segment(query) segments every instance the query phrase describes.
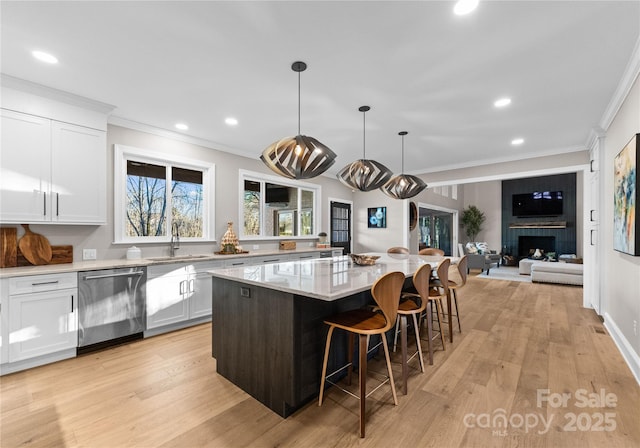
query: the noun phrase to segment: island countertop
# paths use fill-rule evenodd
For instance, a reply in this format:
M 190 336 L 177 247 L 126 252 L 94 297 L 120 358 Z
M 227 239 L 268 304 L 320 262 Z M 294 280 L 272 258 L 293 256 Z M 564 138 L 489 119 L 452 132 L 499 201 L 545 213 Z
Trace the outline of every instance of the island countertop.
M 333 301 L 370 289 L 374 282 L 385 273 L 399 271 L 410 277 L 422 265 L 428 263 L 434 268 L 445 258 L 449 258 L 454 264 L 458 257 L 429 256 L 379 253 L 367 253 L 367 255 L 376 255 L 381 256 L 374 265 L 366 266 L 355 265 L 348 256 L 319 259 L 286 261 L 252 266 L 242 266 L 209 270 L 211 276 L 239 282 L 327 301 Z

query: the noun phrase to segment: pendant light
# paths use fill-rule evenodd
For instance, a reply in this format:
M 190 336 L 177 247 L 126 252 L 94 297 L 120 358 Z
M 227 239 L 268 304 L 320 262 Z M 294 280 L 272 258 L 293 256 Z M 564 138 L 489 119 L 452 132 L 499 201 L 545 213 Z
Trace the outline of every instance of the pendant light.
M 361 106 L 358 110 L 363 113 L 363 158 L 355 161 L 343 168 L 337 175 L 338 178 L 342 183 L 351 188 L 366 192 L 380 188 L 391 178 L 392 172 L 386 167 L 380 163 L 374 160 L 366 160 L 366 141 L 365 137 L 366 121 L 366 112 L 370 110 L 370 106 Z
M 406 131 L 398 132 L 402 139 L 402 172 L 390 180 L 381 188 L 384 193 L 395 199 L 408 199 L 418 194 L 427 187 L 426 183 L 416 176 L 404 174 L 404 136 L 409 133 Z
M 306 179 L 315 177 L 321 174 L 335 163 L 336 154 L 323 144 L 314 138 L 300 134 L 300 73 L 307 69 L 307 64 L 300 61 L 292 63 L 292 70 L 298 73 L 298 134 L 294 137 L 287 137 L 274 143 L 264 150 L 260 158 L 269 168 L 281 176 L 293 179 Z

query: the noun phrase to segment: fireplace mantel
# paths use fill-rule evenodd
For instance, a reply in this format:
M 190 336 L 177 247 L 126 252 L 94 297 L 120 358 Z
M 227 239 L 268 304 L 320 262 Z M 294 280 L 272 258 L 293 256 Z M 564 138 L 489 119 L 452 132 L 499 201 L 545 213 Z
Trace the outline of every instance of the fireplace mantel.
M 525 229 L 548 228 L 553 228 L 558 229 L 567 227 L 567 221 L 539 221 L 537 222 L 512 222 L 509 224 L 509 228 L 514 229 Z

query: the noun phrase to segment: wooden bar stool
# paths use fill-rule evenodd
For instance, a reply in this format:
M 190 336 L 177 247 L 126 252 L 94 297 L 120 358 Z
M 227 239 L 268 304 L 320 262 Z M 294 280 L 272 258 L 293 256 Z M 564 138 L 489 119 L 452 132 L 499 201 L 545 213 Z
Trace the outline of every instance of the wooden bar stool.
M 447 258 L 440 262 L 437 269 L 438 281 L 432 283 L 431 287 L 429 289 L 429 300 L 436 305 L 436 311 L 439 328 L 440 337 L 442 342 L 443 350 L 446 350 L 443 327 L 443 320 L 441 316 L 444 314 L 443 307 L 443 300 L 447 298 L 448 304 L 448 310 L 450 310 L 449 292 L 448 285 L 448 271 L 450 267 L 450 259 Z M 426 319 L 432 319 L 432 316 L 426 315 Z M 449 323 L 450 327 L 449 329 L 451 333 L 451 323 Z
M 460 282 L 456 282 L 449 279 L 448 284 L 449 289 L 453 295 L 453 299 L 455 307 L 455 312 L 454 316 L 456 317 L 458 324 L 459 330 L 461 333 L 461 327 L 457 299 L 457 290 L 461 288 L 466 285 L 468 271 L 467 268 L 467 255 L 466 255 L 459 259 L 457 266 L 460 278 Z
M 349 379 L 352 369 L 353 335 L 357 334 L 359 338 L 359 394 L 360 404 L 360 437 L 365 437 L 365 406 L 366 396 L 367 360 L 369 340 L 371 335 L 380 335 L 385 354 L 388 376 L 395 405 L 398 405 L 391 365 L 388 346 L 385 333 L 392 328 L 396 320 L 401 291 L 405 278 L 404 274 L 400 272 L 390 272 L 379 278 L 371 288 L 371 293 L 377 306 L 378 310 L 362 308 L 341 313 L 327 318 L 324 322 L 329 325 L 323 363 L 319 397 L 319 406 L 322 405 L 324 393 L 325 381 L 335 385 L 328 378 L 348 367 Z M 342 329 L 349 332 L 348 364 L 330 374 L 326 373 L 332 335 L 336 328 Z
M 420 255 L 430 255 L 428 256 L 435 255 L 444 256 L 445 254 L 444 250 L 436 248 L 426 248 L 421 250 L 417 253 Z
M 418 319 L 425 310 L 429 299 L 429 282 L 432 268 L 430 264 L 424 264 L 417 269 L 413 276 L 413 285 L 418 293 L 409 293 L 403 292 L 401 296 L 396 323 L 396 330 L 394 336 L 394 353 L 397 346 L 398 327 L 400 326 L 401 341 L 402 363 L 403 386 L 402 388 L 403 394 L 407 395 L 408 369 L 408 362 L 418 354 L 420 364 L 421 372 L 424 372 L 424 363 L 419 333 Z M 408 316 L 412 317 L 417 350 L 412 356 L 408 358 L 407 321 Z M 430 351 L 430 360 L 432 364 L 431 349 Z M 428 325 L 431 321 L 427 321 Z

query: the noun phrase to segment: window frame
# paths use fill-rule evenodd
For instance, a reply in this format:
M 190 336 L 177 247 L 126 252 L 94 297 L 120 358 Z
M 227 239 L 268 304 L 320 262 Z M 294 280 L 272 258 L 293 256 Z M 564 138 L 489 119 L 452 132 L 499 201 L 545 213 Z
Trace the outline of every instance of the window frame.
M 183 242 L 215 242 L 215 163 L 164 153 L 160 154 L 155 151 L 123 145 L 114 144 L 114 244 L 122 244 L 169 243 L 171 239 L 170 231 L 164 236 L 145 236 L 131 237 L 126 235 L 125 217 L 126 213 L 126 205 L 127 161 L 133 161 L 160 165 L 167 168 L 167 187 L 166 228 L 171 229 L 171 216 L 172 200 L 170 192 L 171 188 L 171 168 L 176 167 L 202 171 L 203 180 L 202 185 L 203 190 L 202 237 L 180 237 Z
M 319 232 L 319 226 L 321 222 L 321 199 L 322 189 L 321 185 L 284 178 L 267 174 L 240 169 L 238 176 L 238 196 L 239 200 L 238 217 L 238 236 L 240 240 L 250 241 L 271 240 L 306 240 L 316 238 L 316 234 L 305 235 L 283 236 L 265 235 L 265 184 L 270 183 L 298 189 L 296 208 L 291 208 L 287 209 L 295 212 L 297 222 L 294 226 L 299 232 L 302 228 L 301 217 L 303 211 L 308 209 L 302 209 L 302 190 L 308 190 L 313 191 L 314 195 L 312 212 L 313 216 L 312 221 L 312 225 L 315 233 Z M 261 190 L 260 211 L 260 235 L 248 235 L 244 234 L 244 201 L 245 181 L 259 182 Z

